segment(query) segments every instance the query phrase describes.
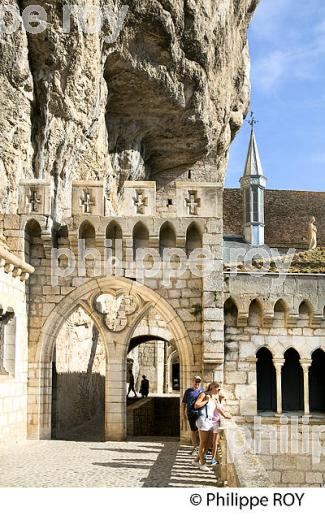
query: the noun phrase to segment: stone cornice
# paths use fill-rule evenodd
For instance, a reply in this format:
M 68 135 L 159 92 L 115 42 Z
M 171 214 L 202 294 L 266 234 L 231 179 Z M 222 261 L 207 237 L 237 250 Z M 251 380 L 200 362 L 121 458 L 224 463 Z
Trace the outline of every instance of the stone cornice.
M 20 281 L 25 282 L 34 271 L 34 267 L 27 263 L 17 256 L 10 252 L 4 244 L 0 242 L 0 269 L 15 278 L 19 277 Z

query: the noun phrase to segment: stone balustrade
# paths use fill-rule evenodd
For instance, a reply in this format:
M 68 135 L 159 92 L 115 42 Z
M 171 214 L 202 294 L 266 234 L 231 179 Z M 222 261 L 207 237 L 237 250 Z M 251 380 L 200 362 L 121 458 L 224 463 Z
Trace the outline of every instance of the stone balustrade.
M 6 245 L 0 241 L 0 270 L 2 270 L 6 273 L 10 275 L 14 278 L 19 278 L 23 282 L 27 281 L 29 277 L 34 271 L 36 269 L 30 265 L 17 256 L 10 252 Z

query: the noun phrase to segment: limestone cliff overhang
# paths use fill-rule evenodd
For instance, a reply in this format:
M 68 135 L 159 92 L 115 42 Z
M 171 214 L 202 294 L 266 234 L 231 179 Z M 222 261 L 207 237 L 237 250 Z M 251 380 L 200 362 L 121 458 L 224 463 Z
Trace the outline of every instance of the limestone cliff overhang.
M 4 244 L 0 243 L 0 271 L 3 271 L 14 278 L 19 278 L 21 282 L 27 281 L 29 277 L 34 271 L 34 267 L 27 263 L 17 256 L 9 251 L 7 247 Z

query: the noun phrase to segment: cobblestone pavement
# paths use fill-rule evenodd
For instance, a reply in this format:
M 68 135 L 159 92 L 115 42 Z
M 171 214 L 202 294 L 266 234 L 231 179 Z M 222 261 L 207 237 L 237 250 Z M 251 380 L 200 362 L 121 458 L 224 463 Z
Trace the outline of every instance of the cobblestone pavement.
M 187 446 L 182 446 L 175 439 L 163 438 L 136 438 L 127 442 L 84 442 L 51 440 L 53 441 L 29 441 L 0 447 L 0 487 L 195 487 L 216 486 L 216 477 L 213 471 L 207 474 L 202 472 L 192 465 L 193 458 L 190 454 L 191 449 Z

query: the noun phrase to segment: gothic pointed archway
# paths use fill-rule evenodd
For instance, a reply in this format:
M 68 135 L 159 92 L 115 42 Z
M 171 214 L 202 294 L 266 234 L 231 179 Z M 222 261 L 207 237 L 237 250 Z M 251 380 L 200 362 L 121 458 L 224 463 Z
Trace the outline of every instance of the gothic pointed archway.
M 101 335 L 107 358 L 107 365 L 105 391 L 105 439 L 110 440 L 122 440 L 126 438 L 126 405 L 125 401 L 126 363 L 129 343 L 137 327 L 150 308 L 155 310 L 165 322 L 175 343 L 179 355 L 181 370 L 181 392 L 189 384 L 193 373 L 196 368 L 193 349 L 187 330 L 177 313 L 165 299 L 156 292 L 136 282 L 124 278 L 108 277 L 89 281 L 74 290 L 57 303 L 45 322 L 38 342 L 34 360 L 30 359 L 29 367 L 30 371 L 29 384 L 29 437 L 37 439 L 49 439 L 51 434 L 52 361 L 55 344 L 58 333 L 67 317 L 77 306 L 82 306 L 87 314 L 91 317 Z M 94 304 L 96 298 L 102 295 L 107 295 L 115 301 L 123 297 L 131 302 L 129 313 L 122 321 L 112 320 L 112 316 L 105 315 L 104 311 Z

